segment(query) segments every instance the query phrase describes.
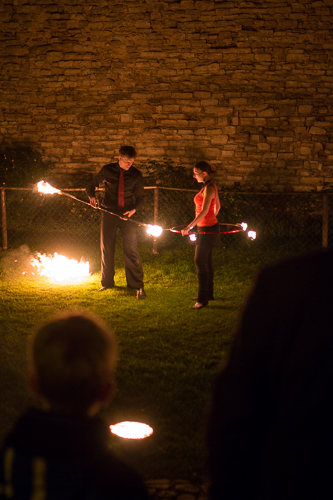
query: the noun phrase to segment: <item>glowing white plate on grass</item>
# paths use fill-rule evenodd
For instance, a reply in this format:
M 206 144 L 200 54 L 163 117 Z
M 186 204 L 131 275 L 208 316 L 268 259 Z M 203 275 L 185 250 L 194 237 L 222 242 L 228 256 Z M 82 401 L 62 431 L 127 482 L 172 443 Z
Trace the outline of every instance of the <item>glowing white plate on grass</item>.
M 142 439 L 148 437 L 153 433 L 153 429 L 149 425 L 139 422 L 128 421 L 125 421 L 109 426 L 111 433 L 123 438 L 130 439 Z

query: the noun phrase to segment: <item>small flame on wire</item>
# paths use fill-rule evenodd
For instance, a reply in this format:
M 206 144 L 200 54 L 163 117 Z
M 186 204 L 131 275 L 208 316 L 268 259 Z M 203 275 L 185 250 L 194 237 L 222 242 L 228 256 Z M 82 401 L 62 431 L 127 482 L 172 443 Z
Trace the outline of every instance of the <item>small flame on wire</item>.
M 248 231 L 247 235 L 248 235 L 249 238 L 253 240 L 256 239 L 256 231 Z
M 46 194 L 60 194 L 61 192 L 60 190 L 53 187 L 47 182 L 46 182 L 42 180 L 37 184 L 38 193 L 39 192 Z
M 246 230 L 248 226 L 248 224 L 244 222 L 243 222 L 240 224 L 244 232 L 245 230 L 246 232 Z
M 162 233 L 163 232 L 163 228 L 161 226 L 148 224 L 148 227 L 146 231 L 147 234 L 155 237 L 159 237 Z
M 139 422 L 128 421 L 125 421 L 109 426 L 111 433 L 123 438 L 130 439 L 141 439 L 145 438 L 149 436 L 153 433 L 153 429 L 149 425 Z
M 189 233 L 189 237 L 190 241 L 194 241 L 193 242 L 197 240 L 197 237 L 195 233 L 191 233 L 190 235 Z

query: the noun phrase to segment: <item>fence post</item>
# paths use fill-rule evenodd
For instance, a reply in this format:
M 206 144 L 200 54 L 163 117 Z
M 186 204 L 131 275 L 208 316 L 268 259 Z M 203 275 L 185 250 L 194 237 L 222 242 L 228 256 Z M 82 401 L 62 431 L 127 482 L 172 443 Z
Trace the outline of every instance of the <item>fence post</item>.
M 154 189 L 154 225 L 157 225 L 158 223 L 158 212 L 159 206 L 158 208 L 159 194 L 159 190 L 156 186 Z M 153 254 L 158 254 L 158 243 L 157 238 L 154 238 L 153 243 Z
M 322 235 L 322 247 L 327 249 L 328 245 L 328 232 L 329 212 L 329 198 L 328 194 L 324 194 L 323 197 L 323 214 Z
M 5 188 L 1 188 L 1 217 L 2 225 L 1 223 L 2 229 L 2 248 L 3 250 L 7 250 L 7 228 L 6 213 L 5 192 Z

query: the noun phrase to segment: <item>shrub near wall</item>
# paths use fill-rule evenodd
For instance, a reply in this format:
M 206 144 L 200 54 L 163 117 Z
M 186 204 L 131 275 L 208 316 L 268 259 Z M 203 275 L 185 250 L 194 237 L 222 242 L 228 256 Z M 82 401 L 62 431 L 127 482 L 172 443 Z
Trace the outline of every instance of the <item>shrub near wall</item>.
M 198 159 L 212 161 L 218 169 L 219 186 L 231 187 L 236 183 L 248 188 L 303 191 L 327 188 L 333 184 L 332 151 L 332 88 L 333 84 L 332 55 L 333 0 L 259 0 L 247 1 L 143 0 L 6 0 L 0 4 L 1 46 L 0 50 L 1 86 L 0 116 L 1 122 L 0 141 L 16 146 L 28 146 L 41 151 L 44 159 L 55 164 L 55 173 L 68 182 L 79 172 L 95 173 L 104 163 L 114 158 L 120 145 L 126 142 L 135 145 L 140 153 L 137 162 L 144 171 L 146 159 L 168 158 L 177 164 L 189 167 Z

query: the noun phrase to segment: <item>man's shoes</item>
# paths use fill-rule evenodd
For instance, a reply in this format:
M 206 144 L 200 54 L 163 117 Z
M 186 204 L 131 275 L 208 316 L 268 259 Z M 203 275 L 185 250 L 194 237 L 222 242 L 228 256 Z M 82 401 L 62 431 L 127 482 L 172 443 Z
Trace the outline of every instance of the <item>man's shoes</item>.
M 208 301 L 207 303 L 201 303 L 197 302 L 194 304 L 195 305 L 190 308 L 195 309 L 200 309 L 208 305 Z
M 143 288 L 141 288 L 137 290 L 137 293 L 136 298 L 139 299 L 145 299 L 146 297 L 146 295 Z

